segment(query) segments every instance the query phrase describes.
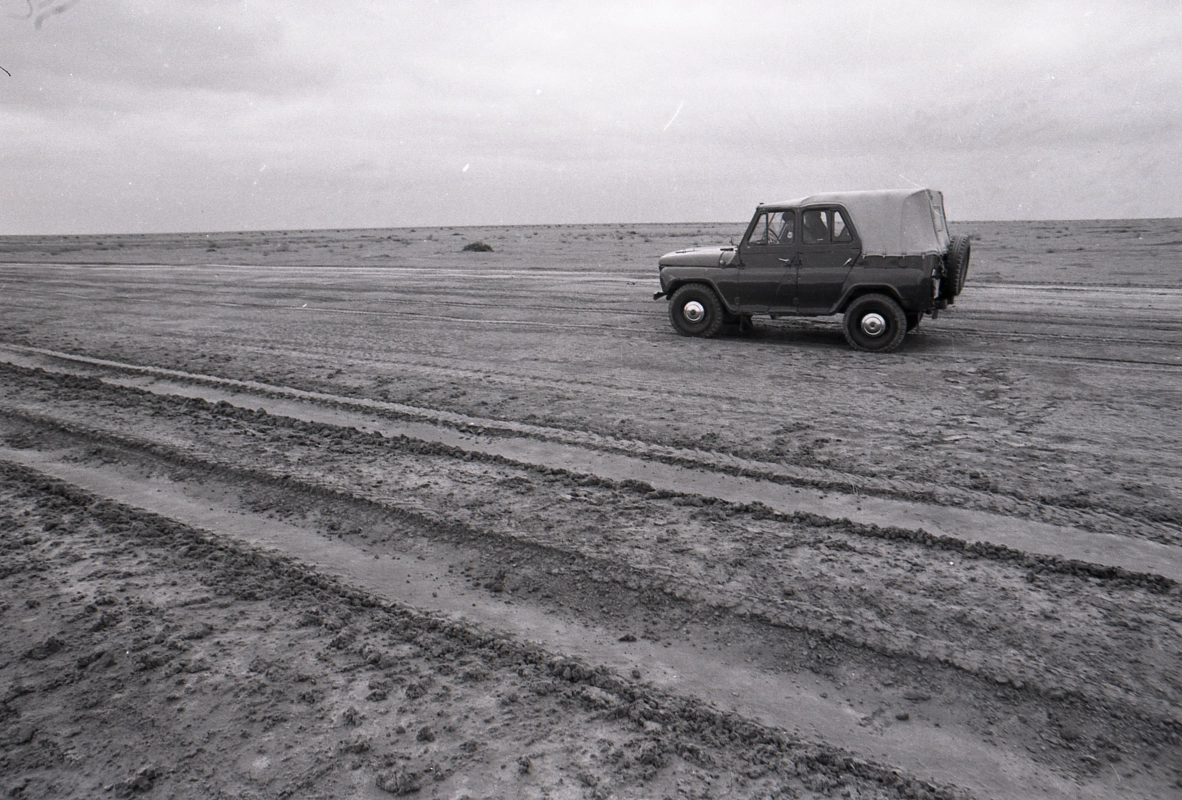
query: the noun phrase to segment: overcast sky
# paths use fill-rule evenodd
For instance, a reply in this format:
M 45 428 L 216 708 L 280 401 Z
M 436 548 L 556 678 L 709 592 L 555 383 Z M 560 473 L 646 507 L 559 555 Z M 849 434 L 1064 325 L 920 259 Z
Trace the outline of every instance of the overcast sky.
M 753 2 L 356 2 L 169 0 L 0 0 L 0 94 L 1 234 L 558 223 L 735 221 L 747 219 L 756 203 L 830 190 L 927 186 L 943 190 L 953 220 L 1182 216 L 1182 2 L 1164 2 Z

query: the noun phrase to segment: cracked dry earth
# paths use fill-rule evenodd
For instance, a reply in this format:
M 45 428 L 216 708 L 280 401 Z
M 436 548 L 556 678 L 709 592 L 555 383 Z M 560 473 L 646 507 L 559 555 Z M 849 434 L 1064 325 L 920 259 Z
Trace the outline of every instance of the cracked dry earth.
M 587 226 L 0 240 L 0 789 L 19 797 L 272 797 L 607 798 L 1182 797 L 1182 544 L 1179 467 L 1182 293 L 1171 285 L 1182 250 L 1178 221 L 974 225 L 973 273 L 960 303 L 886 357 L 849 352 L 833 320 L 761 321 L 753 334 L 705 341 L 677 338 L 652 295 L 657 254 L 731 235 L 725 226 Z M 494 253 L 460 253 L 473 238 L 492 243 Z

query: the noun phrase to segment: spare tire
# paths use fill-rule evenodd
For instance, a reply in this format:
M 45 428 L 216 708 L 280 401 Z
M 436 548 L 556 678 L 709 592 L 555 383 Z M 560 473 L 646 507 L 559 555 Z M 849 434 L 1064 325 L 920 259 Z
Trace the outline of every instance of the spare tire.
M 949 248 L 945 256 L 945 272 L 940 289 L 940 296 L 947 299 L 952 299 L 959 295 L 963 289 L 967 275 L 971 252 L 970 237 L 963 235 L 951 236 Z

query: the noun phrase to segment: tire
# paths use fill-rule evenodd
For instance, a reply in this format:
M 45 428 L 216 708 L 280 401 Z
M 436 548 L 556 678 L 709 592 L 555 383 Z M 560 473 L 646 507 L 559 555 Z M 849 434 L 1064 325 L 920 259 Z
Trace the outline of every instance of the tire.
M 670 320 L 675 330 L 683 336 L 714 337 L 719 331 L 724 321 L 724 310 L 720 301 L 712 289 L 702 284 L 686 284 L 675 291 L 670 299 L 669 308 Z
M 971 244 L 968 236 L 958 235 L 951 238 L 949 248 L 945 258 L 945 275 L 941 283 L 940 296 L 947 299 L 952 299 L 959 295 L 963 289 L 967 276 L 971 252 Z
M 902 307 L 891 297 L 880 294 L 867 294 L 857 298 L 847 307 L 843 320 L 843 331 L 847 340 L 852 347 L 859 350 L 883 353 L 895 350 L 902 342 L 907 330 L 907 319 Z
M 906 312 L 906 332 L 910 333 L 918 329 L 922 318 L 922 314 L 918 312 Z

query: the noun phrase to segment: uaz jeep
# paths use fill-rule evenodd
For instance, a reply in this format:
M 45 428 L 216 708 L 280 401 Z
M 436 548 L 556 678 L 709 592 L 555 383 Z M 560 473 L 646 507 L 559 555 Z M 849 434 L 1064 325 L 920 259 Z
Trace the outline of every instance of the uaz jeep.
M 817 316 L 843 313 L 843 331 L 851 347 L 885 353 L 898 347 L 906 333 L 916 328 L 925 313 L 934 317 L 953 302 L 964 286 L 970 257 L 969 237 L 948 234 L 941 192 L 925 189 L 910 191 L 868 191 L 820 194 L 793 201 L 759 205 L 740 243 L 736 246 L 679 250 L 660 257 L 659 266 L 661 290 L 653 298 L 668 297 L 671 323 L 681 335 L 713 337 L 725 323 L 749 327 L 752 315 L 787 316 Z

